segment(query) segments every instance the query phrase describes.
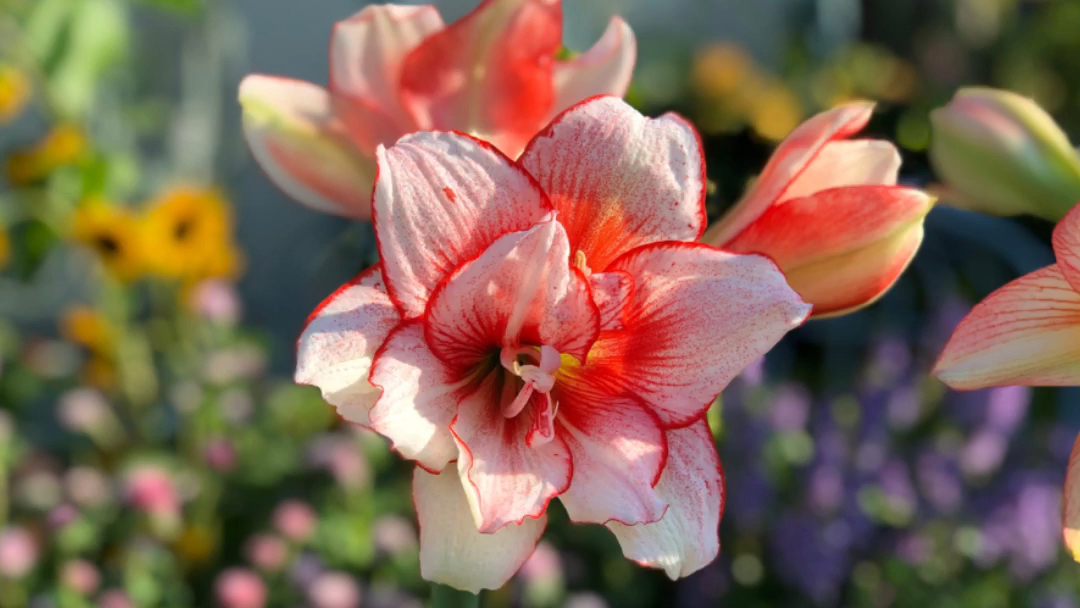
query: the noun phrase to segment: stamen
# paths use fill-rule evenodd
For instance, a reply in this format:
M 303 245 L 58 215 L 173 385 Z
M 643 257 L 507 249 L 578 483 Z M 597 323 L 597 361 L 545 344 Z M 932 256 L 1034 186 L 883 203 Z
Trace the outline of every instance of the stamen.
M 580 249 L 575 252 L 573 265 L 581 271 L 587 277 L 591 275 L 591 269 L 588 267 L 585 253 Z
M 504 368 L 522 379 L 524 385 L 513 399 L 509 398 L 513 390 L 513 380 L 508 378 L 504 388 L 501 403 L 502 414 L 507 418 L 512 418 L 520 414 L 535 391 L 546 395 L 553 389 L 555 382 L 554 373 L 561 367 L 562 357 L 556 348 L 545 345 L 538 349 L 534 347 L 505 347 L 500 353 L 500 362 Z M 518 358 L 525 358 L 534 363 L 522 365 Z M 547 410 L 551 410 L 551 398 L 547 397 Z M 553 417 L 554 413 L 549 411 L 549 415 Z

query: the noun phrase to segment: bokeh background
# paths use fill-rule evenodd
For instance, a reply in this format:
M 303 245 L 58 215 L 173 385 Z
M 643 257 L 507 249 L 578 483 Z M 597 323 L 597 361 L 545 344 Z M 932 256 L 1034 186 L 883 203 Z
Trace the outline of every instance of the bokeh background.
M 251 162 L 240 134 L 236 86 L 245 73 L 262 72 L 325 82 L 329 28 L 365 4 L 342 0 L 0 0 L 0 425 L 0 608 L 410 607 L 423 605 L 428 589 L 418 575 L 416 527 L 409 498 L 409 469 L 374 435 L 342 425 L 314 390 L 291 385 L 294 339 L 307 313 L 337 286 L 376 259 L 371 226 L 318 215 L 286 199 Z M 1080 417 L 1075 390 L 1008 388 L 957 394 L 926 375 L 949 333 L 971 304 L 1005 282 L 1052 261 L 1048 222 L 988 217 L 940 206 L 928 216 L 925 245 L 890 295 L 857 315 L 807 324 L 732 384 L 709 414 L 728 476 L 721 558 L 680 583 L 627 562 L 603 527 L 571 527 L 557 506 L 544 542 L 514 581 L 483 599 L 485 607 L 985 607 L 1080 607 L 1080 568 L 1060 547 L 1060 486 Z M 869 133 L 896 141 L 904 156 L 903 181 L 932 189 L 935 178 L 924 155 L 932 135 L 927 114 L 965 84 L 990 84 L 1033 96 L 1077 140 L 1080 128 L 1080 0 L 564 0 L 566 45 L 586 49 L 614 13 L 624 16 L 639 37 L 639 59 L 629 100 L 649 115 L 676 109 L 702 130 L 708 157 L 711 217 L 732 205 L 782 137 L 803 119 L 846 99 L 879 100 Z M 448 22 L 473 8 L 474 0 L 437 2 Z

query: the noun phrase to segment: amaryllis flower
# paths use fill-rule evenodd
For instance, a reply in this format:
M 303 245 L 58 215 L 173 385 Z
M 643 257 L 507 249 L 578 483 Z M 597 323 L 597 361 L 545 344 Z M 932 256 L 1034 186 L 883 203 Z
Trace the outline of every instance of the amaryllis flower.
M 884 140 L 848 139 L 864 127 L 872 115 L 873 103 L 855 102 L 818 114 L 798 127 L 780 145 L 743 200 L 705 233 L 703 241 L 736 253 L 764 253 L 776 261 L 797 293 L 813 305 L 815 318 L 845 314 L 873 303 L 891 287 L 916 254 L 923 236 L 923 219 L 932 206 L 932 199 L 921 191 L 896 185 L 901 161 L 895 146 Z
M 556 59 L 562 43 L 562 0 L 485 0 L 471 13 L 446 27 L 435 6 L 372 5 L 336 25 L 330 43 L 330 76 L 328 88 L 286 78 L 250 75 L 239 85 L 245 133 L 255 158 L 278 187 L 297 200 L 315 210 L 369 220 L 378 145 L 390 145 L 407 133 L 428 130 L 458 130 L 486 139 L 512 158 L 519 154 L 528 140 L 561 110 L 598 93 L 622 96 L 630 83 L 637 45 L 631 30 L 620 18 L 613 18 L 604 34 L 590 50 L 570 60 Z
M 1036 386 L 1080 386 L 1080 223 L 1080 205 L 1077 205 L 1057 225 L 1051 238 L 1057 262 L 1023 276 L 1003 286 L 974 307 L 957 327 L 936 364 L 934 374 L 953 388 L 967 390 L 995 386 L 1017 385 Z M 1065 486 L 1064 530 L 1065 541 L 1075 558 L 1080 562 L 1080 437 L 1069 462 Z
M 417 133 L 378 153 L 378 176 L 374 191 L 374 222 L 381 260 L 318 307 L 299 340 L 297 382 L 317 385 L 344 418 L 384 434 L 402 456 L 417 462 L 413 490 L 421 531 L 421 571 L 426 578 L 469 590 L 500 587 L 528 557 L 545 527 L 547 505 L 558 496 L 574 521 L 605 524 L 615 533 L 628 557 L 679 578 L 708 564 L 718 551 L 717 527 L 723 503 L 721 465 L 703 415 L 728 381 L 807 317 L 811 309 L 788 286 L 774 263 L 762 256 L 733 254 L 694 242 L 704 229 L 704 168 L 700 142 L 694 130 L 678 116 L 647 119 L 613 96 L 585 101 L 560 116 L 531 141 L 517 163 L 485 143 L 459 133 Z

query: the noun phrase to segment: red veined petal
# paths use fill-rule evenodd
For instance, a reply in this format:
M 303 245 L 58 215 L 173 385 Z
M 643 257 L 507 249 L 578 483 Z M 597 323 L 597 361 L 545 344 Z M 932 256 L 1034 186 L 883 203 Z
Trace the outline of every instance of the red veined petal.
M 1053 233 L 1052 242 L 1058 266 L 1065 278 L 1075 290 L 1080 291 L 1080 204 L 1072 208 L 1057 224 Z
M 589 276 L 589 281 L 594 300 L 599 311 L 600 327 L 601 331 L 620 330 L 625 328 L 622 319 L 622 313 L 632 294 L 633 286 L 633 279 L 624 272 L 614 272 L 594 273 Z
M 846 141 L 832 141 L 824 145 L 812 162 L 791 182 L 778 203 L 809 196 L 821 191 L 846 186 L 896 186 L 901 162 L 901 158 L 895 146 L 889 142 L 881 140 L 862 139 Z
M 552 110 L 553 115 L 581 101 L 597 95 L 624 96 L 631 82 L 637 51 L 636 39 L 629 25 L 619 17 L 613 17 L 601 38 L 587 51 L 569 61 L 557 61 L 553 75 L 556 98 Z

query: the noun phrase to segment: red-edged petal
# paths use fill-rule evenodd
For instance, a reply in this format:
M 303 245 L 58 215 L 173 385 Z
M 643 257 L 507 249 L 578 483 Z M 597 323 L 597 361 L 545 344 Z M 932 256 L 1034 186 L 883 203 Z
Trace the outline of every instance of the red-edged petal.
M 606 525 L 615 534 L 627 558 L 646 566 L 663 569 L 672 580 L 685 577 L 711 563 L 719 552 L 719 525 L 724 505 L 724 477 L 712 436 L 705 420 L 688 427 L 667 432 L 668 460 L 655 491 L 670 505 L 663 518 L 655 523 L 627 526 L 614 521 Z
M 487 375 L 476 391 L 461 400 L 457 417 L 451 426 L 459 448 L 458 469 L 476 526 L 482 533 L 493 533 L 508 525 L 520 524 L 524 519 L 542 517 L 550 500 L 570 486 L 573 469 L 570 452 L 565 442 L 558 436 L 541 445 L 529 445 L 528 436 L 536 416 L 544 407 L 545 395 L 535 392 L 523 411 L 513 418 L 505 418 L 500 411 L 500 399 L 507 376 L 501 372 Z
M 734 237 L 775 203 L 783 199 L 788 188 L 813 162 L 830 141 L 847 137 L 861 130 L 869 120 L 873 110 L 873 104 L 868 102 L 855 102 L 840 106 L 814 116 L 799 126 L 781 142 L 753 186 L 737 205 L 708 230 L 704 237 L 705 242 L 721 246 Z
M 845 186 L 879 185 L 896 186 L 902 158 L 895 146 L 888 141 L 863 139 L 847 141 L 831 141 L 824 146 L 810 164 L 795 178 L 784 192 L 780 203 L 814 194 L 824 190 Z
M 653 489 L 665 463 L 667 449 L 664 431 L 657 416 L 637 399 L 625 394 L 611 394 L 603 390 L 605 384 L 595 376 L 604 373 L 602 368 L 597 370 L 587 365 L 582 368 L 572 368 L 558 377 L 553 397 L 559 404 L 559 436 L 564 438 L 573 458 L 574 470 L 572 484 L 559 498 L 573 521 L 581 523 L 604 523 L 611 521 L 633 524 L 659 521 L 668 506 Z
M 570 60 L 557 62 L 554 71 L 555 102 L 551 112 L 555 114 L 583 100 L 598 95 L 624 96 L 631 82 L 637 51 L 636 39 L 629 25 L 619 17 L 613 17 L 601 38 L 587 51 Z
M 1054 250 L 1058 266 L 1065 278 L 1075 290 L 1080 291 L 1080 205 L 1076 205 L 1059 221 L 1054 230 L 1052 240 Z
M 458 402 L 469 381 L 442 363 L 430 350 L 425 341 L 422 321 L 415 320 L 401 323 L 392 331 L 376 354 L 370 374 L 370 383 L 383 392 L 369 413 L 371 428 L 390 439 L 395 449 L 405 458 L 416 461 L 427 470 L 440 471 L 459 454 L 449 428 L 457 409 Z
M 935 367 L 934 374 L 951 387 L 958 389 L 973 389 L 1000 385 L 1067 386 L 1080 385 L 1080 351 L 1076 348 L 1080 341 L 1080 296 L 1065 279 L 1057 265 L 1052 265 L 1019 278 L 1000 288 L 974 307 L 954 331 Z
M 473 133 L 491 142 L 514 158 L 528 139 L 544 124 L 555 99 L 553 83 L 554 56 L 561 44 L 561 2 L 549 0 L 485 0 L 473 12 L 428 38 L 407 57 L 402 68 L 401 97 L 424 129 L 452 129 Z
M 417 468 L 414 473 L 412 489 L 420 528 L 420 568 L 422 577 L 427 580 L 478 594 L 482 589 L 496 589 L 502 587 L 524 563 L 532 553 L 546 525 L 546 515 L 536 519 L 527 519 L 519 525 L 511 524 L 492 534 L 482 534 L 475 527 L 460 479 L 454 471 L 448 470 L 439 475 L 433 475 Z
M 739 253 L 762 253 L 772 258 L 786 275 L 789 283 L 806 301 L 814 305 L 814 315 L 819 316 L 851 310 L 866 304 L 881 296 L 895 281 L 914 256 L 922 237 L 922 221 L 933 205 L 933 199 L 922 191 L 894 186 L 844 186 L 822 191 L 772 207 L 725 245 L 725 249 Z
M 597 367 L 596 381 L 605 383 L 609 392 L 621 390 L 638 397 L 654 410 L 665 426 L 683 426 L 701 417 L 716 395 L 745 367 L 765 354 L 783 335 L 803 322 L 811 309 L 789 286 L 773 262 L 758 255 L 736 255 L 704 245 L 687 243 L 662 243 L 638 248 L 612 263 L 611 268 L 634 277 L 633 297 L 622 312 L 626 330 L 602 332 L 589 354 L 588 365 Z
M 362 153 L 342 116 L 342 108 L 325 89 L 306 82 L 268 76 L 253 75 L 245 78 L 240 85 L 239 99 L 243 109 L 244 134 L 254 157 L 271 180 L 288 195 L 304 205 L 323 212 L 364 219 L 371 217 L 370 199 L 375 170 L 374 163 Z
M 550 204 L 531 176 L 489 145 L 464 135 L 452 133 L 418 133 L 403 138 L 391 148 L 379 151 L 378 170 L 374 198 L 375 228 L 389 293 L 408 318 L 423 314 L 428 297 L 441 280 L 463 263 L 476 257 L 500 236 L 532 227 L 550 211 Z
M 395 121 L 403 133 L 415 130 L 412 119 L 401 106 L 398 90 L 402 65 L 408 53 L 418 46 L 424 38 L 444 28 L 442 18 L 434 6 L 369 5 L 349 18 L 335 24 L 330 45 L 330 91 L 357 100 L 363 100 L 383 110 L 391 120 Z
M 505 346 L 529 345 L 534 346 L 546 345 L 582 360 L 598 334 L 598 314 L 584 277 L 569 267 L 569 248 L 564 230 L 556 220 L 550 219 L 526 231 L 509 234 L 498 239 L 477 259 L 464 265 L 452 275 L 432 295 L 425 317 L 426 338 L 433 351 L 444 361 L 468 367 Z
M 377 266 L 368 269 L 327 298 L 311 315 L 298 341 L 297 367 L 294 378 L 297 383 L 317 386 L 327 402 L 336 407 L 338 412 L 345 420 L 362 425 L 369 425 L 368 413 L 380 394 L 369 382 L 368 377 L 376 351 L 400 320 L 400 315 L 386 293 L 380 270 Z
M 633 279 L 624 272 L 613 271 L 613 272 L 594 273 L 589 276 L 589 281 L 594 300 L 599 311 L 600 331 L 620 330 L 625 328 L 622 319 L 622 311 L 631 297 L 633 288 Z
M 566 227 L 572 249 L 585 254 L 587 266 L 601 272 L 618 256 L 638 246 L 661 241 L 691 241 L 700 236 L 706 221 L 704 201 L 706 187 L 701 142 L 692 126 L 679 116 L 669 114 L 657 119 L 646 118 L 621 100 L 613 97 L 602 97 L 589 100 L 566 111 L 532 141 L 519 161 L 538 181 L 559 213 L 560 222 Z

